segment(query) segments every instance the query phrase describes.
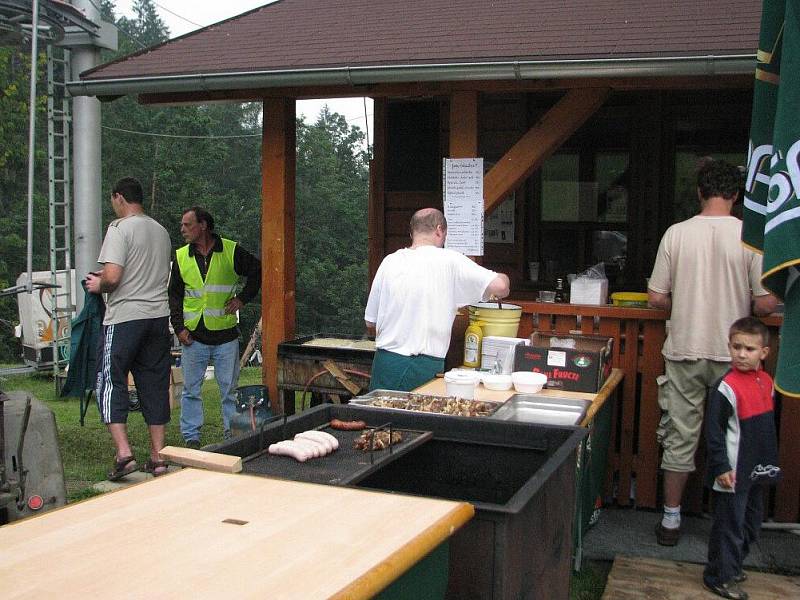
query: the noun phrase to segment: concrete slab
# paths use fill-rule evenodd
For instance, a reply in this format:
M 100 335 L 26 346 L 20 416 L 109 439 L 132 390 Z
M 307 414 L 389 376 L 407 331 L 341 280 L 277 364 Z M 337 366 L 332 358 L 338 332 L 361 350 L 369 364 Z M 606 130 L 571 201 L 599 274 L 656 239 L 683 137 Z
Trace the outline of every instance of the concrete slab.
M 584 538 L 583 555 L 584 560 L 596 560 L 613 561 L 616 556 L 623 555 L 704 564 L 707 557 L 707 541 L 711 526 L 711 516 L 682 516 L 682 538 L 675 547 L 658 546 L 655 538 L 654 527 L 660 517 L 660 512 L 619 508 L 603 508 L 599 522 L 587 532 Z M 746 568 L 762 569 L 787 574 L 800 574 L 800 535 L 791 532 L 762 529 L 761 536 L 744 563 Z
M 107 481 L 99 482 L 92 486 L 94 490 L 105 493 L 106 492 L 114 491 L 135 484 L 150 480 L 154 478 L 152 474 L 140 471 L 136 471 L 115 482 Z M 181 469 L 181 467 L 176 465 L 170 465 L 168 468 L 168 473 L 172 473 Z

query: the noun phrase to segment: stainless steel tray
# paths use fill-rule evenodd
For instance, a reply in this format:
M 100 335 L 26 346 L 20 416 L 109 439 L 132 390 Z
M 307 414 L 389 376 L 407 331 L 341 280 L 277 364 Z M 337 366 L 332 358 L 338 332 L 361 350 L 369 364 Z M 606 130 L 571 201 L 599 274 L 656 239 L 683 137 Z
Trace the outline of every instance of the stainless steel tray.
M 496 411 L 490 418 L 500 420 L 530 423 L 560 425 L 579 425 L 592 401 L 587 400 L 538 395 L 534 394 L 515 394 Z
M 381 389 L 377 389 L 363 395 L 350 399 L 348 404 L 388 410 L 400 410 L 430 414 L 437 414 L 455 416 L 487 417 L 495 413 L 503 403 L 498 402 L 456 399 L 452 397 L 421 394 L 410 392 Z M 404 405 L 400 402 L 393 406 L 386 406 L 376 405 L 376 401 L 386 400 L 390 398 L 400 400 L 404 399 L 408 403 Z M 459 408 L 464 410 L 459 412 Z

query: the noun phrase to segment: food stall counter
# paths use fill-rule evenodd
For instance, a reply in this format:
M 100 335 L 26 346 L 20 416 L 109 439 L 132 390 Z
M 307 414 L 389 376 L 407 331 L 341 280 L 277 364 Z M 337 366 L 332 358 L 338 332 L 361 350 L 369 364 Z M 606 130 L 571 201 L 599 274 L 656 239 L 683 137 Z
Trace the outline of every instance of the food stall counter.
M 371 598 L 441 545 L 475 513 L 469 503 L 207 471 L 187 469 L 3 527 L 0 531 L 3 551 L 0 555 L 0 597 L 5 599 L 58 596 L 62 598 L 112 597 L 117 598 Z M 446 583 L 447 571 L 445 559 L 443 577 Z

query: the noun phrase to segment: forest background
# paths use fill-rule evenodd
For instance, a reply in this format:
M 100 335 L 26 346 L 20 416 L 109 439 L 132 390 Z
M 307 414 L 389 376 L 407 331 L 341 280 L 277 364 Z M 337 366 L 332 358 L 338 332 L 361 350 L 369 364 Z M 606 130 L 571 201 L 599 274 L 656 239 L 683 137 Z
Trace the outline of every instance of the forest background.
M 145 188 L 145 210 L 168 229 L 175 248 L 183 244 L 179 229 L 182 210 L 198 204 L 207 208 L 215 218 L 215 231 L 260 257 L 261 205 L 260 145 L 261 147 L 261 103 L 230 103 L 169 107 L 139 105 L 132 95 L 102 104 L 102 182 L 103 230 L 114 217 L 108 200 L 112 183 L 123 176 L 136 176 Z M 362 334 L 367 280 L 367 218 L 369 149 L 362 131 L 325 107 L 312 124 L 297 119 L 296 230 L 296 324 L 298 336 L 318 332 Z M 0 46 L 0 289 L 11 286 L 26 269 L 27 157 L 30 48 Z M 135 0 L 132 17 L 117 16 L 113 0 L 98 2 L 105 20 L 116 23 L 119 31 L 119 51 L 103 53 L 102 62 L 169 40 L 169 30 L 158 14 L 152 0 Z M 46 96 L 37 98 L 37 120 L 34 199 L 34 270 L 49 270 L 46 126 Z M 18 321 L 16 300 L 0 297 L 0 362 L 19 362 L 21 353 L 19 341 L 13 337 L 13 327 Z M 261 313 L 260 296 L 240 311 L 242 337 L 248 339 Z M 39 55 L 40 74 L 44 72 L 44 50 Z

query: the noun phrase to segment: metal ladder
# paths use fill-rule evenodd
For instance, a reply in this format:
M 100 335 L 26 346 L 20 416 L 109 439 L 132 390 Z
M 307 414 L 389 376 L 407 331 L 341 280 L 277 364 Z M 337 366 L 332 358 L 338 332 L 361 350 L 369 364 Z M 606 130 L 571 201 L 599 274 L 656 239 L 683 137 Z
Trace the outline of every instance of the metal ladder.
M 70 50 L 50 44 L 47 48 L 47 98 L 48 154 L 49 244 L 50 282 L 61 287 L 50 289 L 53 363 L 53 374 L 58 390 L 60 378 L 69 360 L 71 320 L 75 313 L 74 286 L 74 276 L 72 272 L 72 216 L 71 141 L 71 97 L 67 95 L 65 85 L 70 73 Z

